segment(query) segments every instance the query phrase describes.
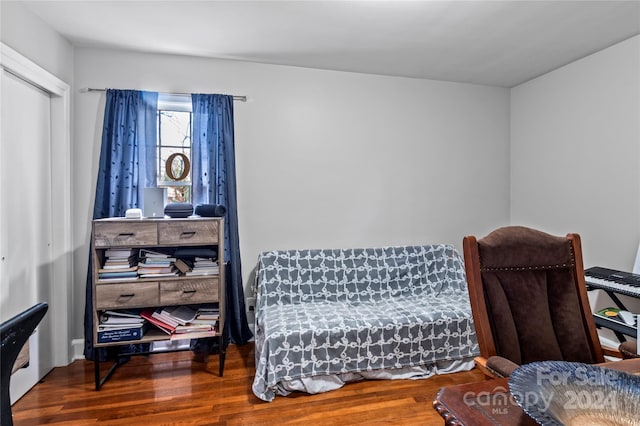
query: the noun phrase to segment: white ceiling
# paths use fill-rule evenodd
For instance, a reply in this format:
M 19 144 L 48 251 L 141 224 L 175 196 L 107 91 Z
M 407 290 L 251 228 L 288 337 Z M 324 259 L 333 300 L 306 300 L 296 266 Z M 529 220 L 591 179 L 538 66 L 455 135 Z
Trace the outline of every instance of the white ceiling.
M 296 1 L 48 1 L 23 1 L 29 8 L 78 47 L 105 47 L 138 51 L 190 55 L 325 69 L 463 82 L 511 87 L 564 65 L 640 33 L 640 1 Z

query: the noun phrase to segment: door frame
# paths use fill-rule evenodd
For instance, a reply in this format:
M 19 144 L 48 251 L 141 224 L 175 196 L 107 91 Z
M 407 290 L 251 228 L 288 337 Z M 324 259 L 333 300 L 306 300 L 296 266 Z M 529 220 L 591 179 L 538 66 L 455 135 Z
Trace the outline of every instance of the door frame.
M 51 148 L 51 167 L 52 215 L 52 274 L 51 281 L 55 286 L 55 290 L 51 294 L 51 301 L 48 313 L 55 334 L 52 338 L 54 352 L 53 359 L 55 366 L 64 366 L 71 363 L 72 345 L 69 337 L 73 318 L 69 308 L 73 306 L 73 263 L 72 237 L 71 158 L 71 110 L 71 89 L 69 85 L 10 47 L 0 41 L 0 67 L 11 74 L 45 91 L 50 94 L 51 132 L 50 138 Z

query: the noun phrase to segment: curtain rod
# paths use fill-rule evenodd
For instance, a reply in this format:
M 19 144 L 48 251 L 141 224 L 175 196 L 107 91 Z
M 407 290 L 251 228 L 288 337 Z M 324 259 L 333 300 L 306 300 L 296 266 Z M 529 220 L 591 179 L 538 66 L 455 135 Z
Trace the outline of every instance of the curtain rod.
M 106 89 L 94 88 L 89 87 L 87 88 L 80 89 L 80 92 L 106 92 Z M 239 101 L 244 102 L 248 101 L 246 96 L 238 96 L 234 95 L 233 98 L 234 101 Z M 176 95 L 189 96 L 192 94 L 188 93 L 187 93 L 165 92 L 161 92 L 169 95 Z

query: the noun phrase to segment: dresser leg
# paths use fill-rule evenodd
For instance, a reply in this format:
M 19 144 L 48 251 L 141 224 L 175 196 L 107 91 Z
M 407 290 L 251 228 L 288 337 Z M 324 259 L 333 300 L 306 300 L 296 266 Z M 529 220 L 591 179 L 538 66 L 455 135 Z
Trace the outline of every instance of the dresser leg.
M 102 384 L 100 376 L 100 364 L 97 358 L 98 358 L 97 354 L 95 355 L 94 364 L 94 369 L 95 389 L 96 391 L 100 390 L 100 388 Z
M 219 376 L 222 377 L 223 375 L 225 358 L 226 356 L 227 343 L 228 345 L 227 339 L 225 334 L 224 332 L 220 338 L 219 363 Z
M 100 373 L 100 362 L 96 359 L 94 359 L 94 368 L 95 390 L 99 391 L 103 384 L 107 381 L 118 366 L 117 358 L 104 377 L 105 378 L 101 378 Z

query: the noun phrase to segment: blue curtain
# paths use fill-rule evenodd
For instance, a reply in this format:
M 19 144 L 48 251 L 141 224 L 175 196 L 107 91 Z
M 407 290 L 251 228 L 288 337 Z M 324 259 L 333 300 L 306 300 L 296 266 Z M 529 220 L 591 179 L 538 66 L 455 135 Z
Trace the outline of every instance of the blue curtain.
M 101 147 L 93 218 L 122 217 L 128 208 L 142 207 L 143 188 L 156 186 L 157 94 L 153 92 L 108 89 L 106 93 L 106 99 Z M 90 256 L 86 290 L 85 315 L 84 321 L 85 329 L 85 358 L 94 360 L 93 333 L 93 294 L 91 282 L 92 256 Z M 133 347 L 124 347 L 125 351 L 134 351 Z M 98 357 L 105 359 L 105 350 Z
M 193 122 L 192 141 L 192 171 L 193 199 L 194 205 L 203 204 L 217 204 L 226 206 L 224 237 L 225 241 L 226 281 L 226 334 L 232 342 L 239 344 L 246 343 L 252 336 L 246 317 L 241 269 L 238 229 L 234 138 L 233 97 L 228 95 L 206 94 L 192 94 Z

